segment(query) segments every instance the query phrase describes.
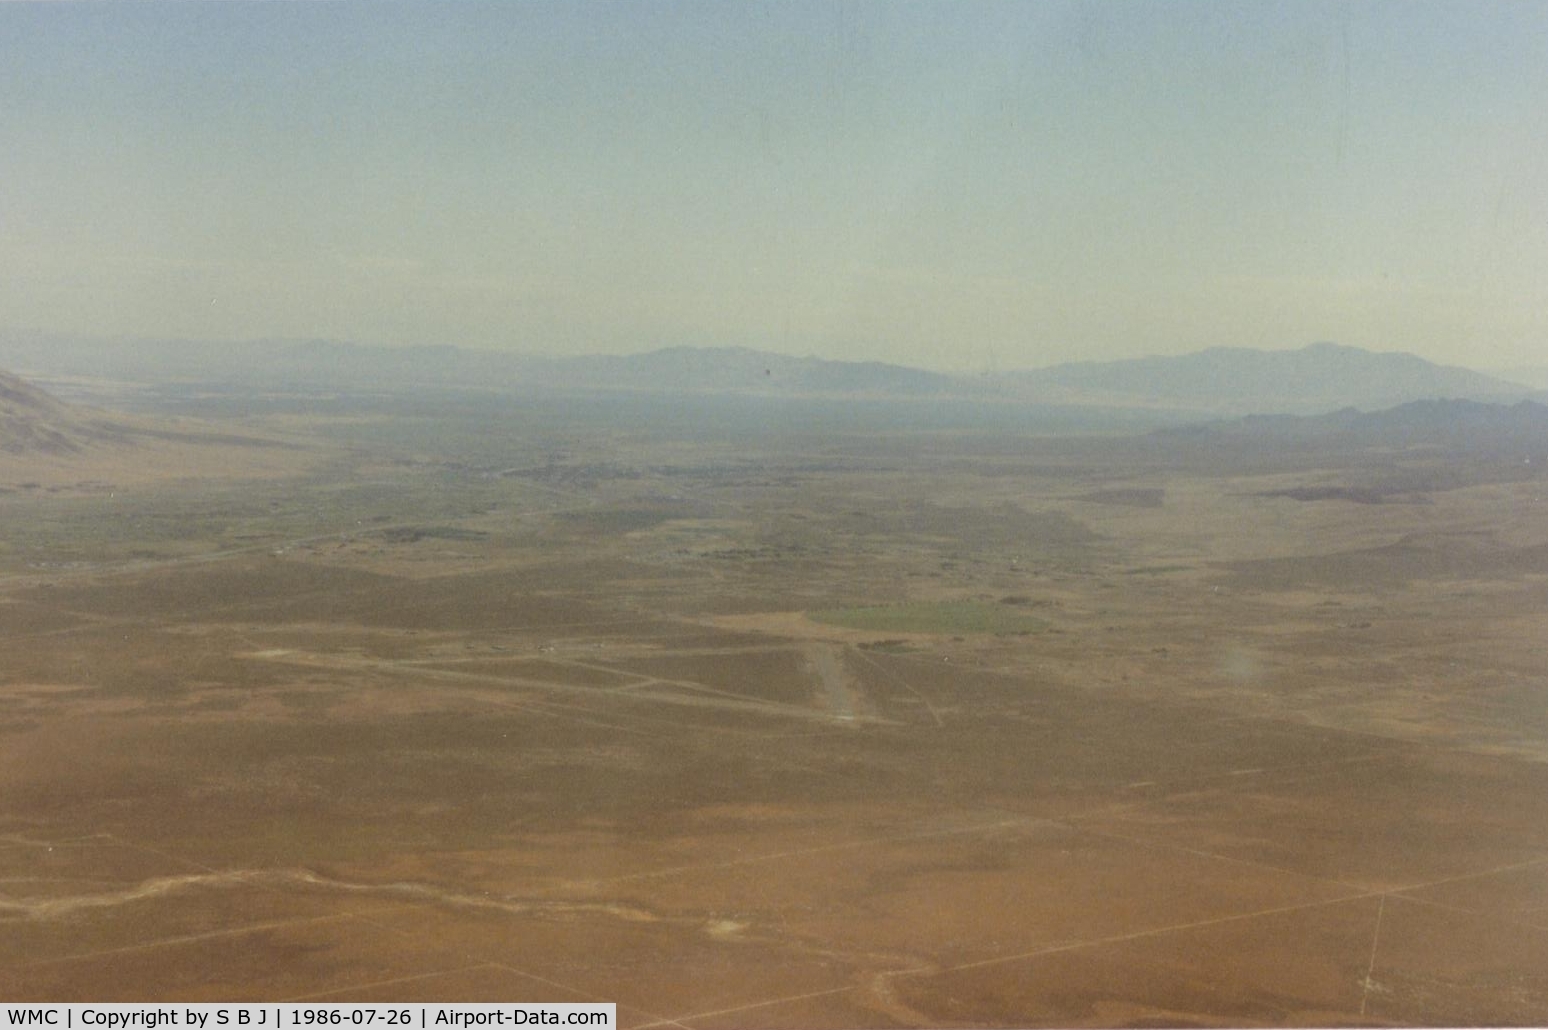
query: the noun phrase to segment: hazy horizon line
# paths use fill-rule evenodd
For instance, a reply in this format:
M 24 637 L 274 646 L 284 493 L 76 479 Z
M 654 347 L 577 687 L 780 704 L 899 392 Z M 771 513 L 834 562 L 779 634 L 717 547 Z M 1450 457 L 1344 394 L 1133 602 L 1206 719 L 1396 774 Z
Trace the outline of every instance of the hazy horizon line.
M 171 344 L 241 346 L 278 346 L 316 344 L 395 351 L 450 350 L 550 361 L 583 360 L 587 358 L 625 358 L 674 350 L 733 351 L 775 355 L 796 360 L 814 360 L 845 364 L 876 364 L 949 375 L 976 375 L 1048 369 L 1075 364 L 1107 364 L 1163 358 L 1181 358 L 1216 351 L 1271 353 L 1297 352 L 1321 345 L 1377 354 L 1410 354 L 1434 365 L 1497 374 L 1512 369 L 1536 371 L 1548 368 L 1548 362 L 1504 365 L 1466 365 L 1433 357 L 1419 351 L 1400 347 L 1370 347 L 1323 338 L 1302 343 L 1273 346 L 1214 344 L 1179 350 L 1144 350 L 1098 357 L 1070 357 L 1034 364 L 997 361 L 993 354 L 969 362 L 924 364 L 868 356 L 843 356 L 813 348 L 801 350 L 772 344 L 693 342 L 673 343 L 653 340 L 628 349 L 606 348 L 564 352 L 525 347 L 500 347 L 487 344 L 419 341 L 407 342 L 320 335 L 259 335 L 228 337 L 126 334 L 108 335 L 0 325 L 0 339 L 20 337 L 95 345 Z

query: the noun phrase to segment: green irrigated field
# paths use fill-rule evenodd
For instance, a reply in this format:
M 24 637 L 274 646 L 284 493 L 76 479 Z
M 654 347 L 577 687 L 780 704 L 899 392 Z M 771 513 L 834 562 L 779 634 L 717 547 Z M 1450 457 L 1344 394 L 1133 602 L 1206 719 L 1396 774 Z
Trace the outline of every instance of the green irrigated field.
M 959 601 L 913 602 L 893 605 L 844 607 L 813 612 L 809 616 L 818 622 L 859 630 L 912 633 L 958 634 L 970 633 L 1023 634 L 1038 631 L 1047 626 L 1043 620 L 1002 605 L 981 601 L 963 600 Z

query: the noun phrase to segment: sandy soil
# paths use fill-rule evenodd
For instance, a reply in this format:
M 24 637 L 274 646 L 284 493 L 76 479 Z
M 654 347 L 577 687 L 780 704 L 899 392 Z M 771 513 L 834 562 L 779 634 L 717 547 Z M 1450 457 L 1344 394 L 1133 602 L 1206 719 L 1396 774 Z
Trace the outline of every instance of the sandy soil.
M 1145 465 L 1118 444 L 998 447 L 941 437 L 917 463 L 896 454 L 868 473 L 865 438 L 832 441 L 829 465 L 768 443 L 757 477 L 709 443 L 674 444 L 669 467 L 635 441 L 551 495 L 483 468 L 361 459 L 358 482 L 252 482 L 253 503 L 199 491 L 135 494 L 138 518 L 94 537 L 39 499 L 8 494 L 0 519 L 33 550 L 11 554 L 0 595 L 0 998 L 19 999 L 615 1000 L 624 1026 L 1541 1025 L 1548 1020 L 1548 611 L 1548 492 L 1534 479 L 1430 492 L 1419 505 L 1262 495 L 1337 480 L 1342 467 L 1279 469 Z M 857 633 L 806 619 L 824 607 L 947 598 L 1016 605 L 1047 624 L 1027 636 Z M 173 540 L 150 515 L 199 517 L 215 536 Z M 531 467 L 515 440 L 503 467 Z

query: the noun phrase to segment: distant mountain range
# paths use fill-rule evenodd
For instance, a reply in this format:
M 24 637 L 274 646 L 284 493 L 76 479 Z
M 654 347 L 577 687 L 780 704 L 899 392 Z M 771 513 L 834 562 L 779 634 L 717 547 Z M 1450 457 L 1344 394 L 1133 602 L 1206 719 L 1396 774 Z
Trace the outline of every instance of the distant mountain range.
M 1348 407 L 1378 411 L 1411 401 L 1447 398 L 1499 401 L 1522 399 L 1533 393 L 1531 388 L 1460 367 L 1437 365 L 1409 353 L 1372 351 L 1329 343 L 1317 343 L 1298 350 L 1263 351 L 1240 348 L 1213 348 L 1176 357 L 1151 357 L 1111 362 L 1080 362 L 1015 374 L 1014 379 L 1031 394 L 1051 400 L 1079 399 L 1116 405 L 1162 405 L 1229 414 L 1272 413 L 1314 414 Z
M 320 340 L 228 342 L 82 340 L 0 333 L 0 364 L 47 376 L 87 376 L 158 383 L 210 383 L 264 390 L 316 391 L 403 390 L 423 386 L 523 389 L 628 391 L 955 400 L 1156 411 L 1175 421 L 1180 416 L 1214 417 L 1258 413 L 1320 414 L 1348 407 L 1374 411 L 1417 400 L 1456 398 L 1503 403 L 1542 395 L 1528 386 L 1400 352 L 1381 353 L 1324 342 L 1289 351 L 1214 348 L 1180 356 L 1062 364 L 1040 369 L 958 377 L 883 362 L 851 362 L 791 356 L 742 348 L 672 347 L 634 355 L 549 357 L 441 346 L 395 348 Z
M 745 348 L 708 348 L 672 347 L 635 355 L 521 359 L 525 381 L 559 386 L 670 391 L 888 395 L 909 396 L 962 393 L 964 382 L 956 377 L 888 363 L 831 361 L 814 357 L 795 357 Z
M 1523 384 L 1538 390 L 1548 391 L 1548 365 L 1525 365 L 1502 369 L 1491 370 L 1491 374 L 1507 381 Z
M 550 357 L 444 346 L 385 347 L 326 340 L 220 342 L 168 340 L 103 341 L 0 334 L 0 364 L 44 375 L 94 376 L 127 380 L 203 382 L 240 381 L 264 389 L 364 389 L 433 385 L 441 386 L 764 393 L 914 395 L 961 391 L 966 381 L 947 375 L 882 362 L 843 362 L 735 348 L 672 347 L 639 354 Z
M 1427 446 L 1467 449 L 1503 447 L 1525 449 L 1524 453 L 1548 452 L 1548 405 L 1530 400 L 1500 405 L 1463 399 L 1417 400 L 1372 413 L 1349 408 L 1317 416 L 1255 415 L 1237 419 L 1157 430 L 1157 435 L 1182 440 L 1236 440 L 1331 443 L 1340 442 L 1355 446 L 1383 446 L 1398 447 Z

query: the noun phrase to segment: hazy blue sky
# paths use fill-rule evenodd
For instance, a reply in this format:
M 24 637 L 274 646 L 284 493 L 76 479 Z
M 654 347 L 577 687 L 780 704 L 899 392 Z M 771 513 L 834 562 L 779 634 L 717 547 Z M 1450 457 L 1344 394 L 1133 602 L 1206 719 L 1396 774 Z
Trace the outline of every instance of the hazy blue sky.
M 557 353 L 722 343 L 949 368 L 1011 367 L 1232 345 L 1284 348 L 1323 339 L 1482 366 L 1548 361 L 1548 3 L 713 3 L 0 3 L 0 326 L 97 335 L 332 338 L 391 343 L 446 343 Z

